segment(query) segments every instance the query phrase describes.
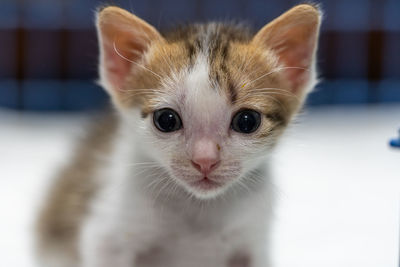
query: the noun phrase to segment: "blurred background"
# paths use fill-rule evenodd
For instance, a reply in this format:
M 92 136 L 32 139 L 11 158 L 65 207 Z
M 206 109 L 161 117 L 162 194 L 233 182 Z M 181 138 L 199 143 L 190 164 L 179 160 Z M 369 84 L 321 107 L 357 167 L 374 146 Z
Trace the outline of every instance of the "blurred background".
M 308 107 L 299 119 L 302 123 L 291 125 L 273 157 L 274 187 L 277 199 L 273 219 L 272 241 L 269 250 L 274 267 L 359 267 L 399 267 L 400 191 L 400 150 L 388 147 L 388 139 L 396 137 L 400 124 L 400 0 L 320 0 L 325 15 L 320 41 L 318 63 L 322 80 L 308 100 Z M 97 119 L 90 114 L 108 104 L 108 96 L 96 85 L 98 49 L 93 15 L 98 6 L 113 4 L 129 9 L 161 30 L 183 22 L 236 19 L 247 21 L 257 29 L 301 1 L 287 0 L 89 0 L 0 0 L 0 246 L 2 266 L 34 267 L 32 226 L 46 190 L 61 166 L 66 164 L 78 138 L 85 134 L 88 123 Z
M 94 12 L 98 6 L 109 4 L 118 5 L 132 11 L 160 29 L 167 28 L 181 22 L 236 19 L 247 21 L 257 29 L 300 1 L 289 0 L 172 0 L 168 1 L 156 0 L 115 0 L 109 1 L 81 0 L 0 0 L 0 106 L 12 109 L 49 111 L 93 109 L 103 105 L 107 97 L 93 82 L 97 75 L 97 43 L 94 25 Z M 309 100 L 309 105 L 352 104 L 366 104 L 400 102 L 400 0 L 321 0 L 320 3 L 325 14 L 320 42 L 318 63 L 323 80 Z

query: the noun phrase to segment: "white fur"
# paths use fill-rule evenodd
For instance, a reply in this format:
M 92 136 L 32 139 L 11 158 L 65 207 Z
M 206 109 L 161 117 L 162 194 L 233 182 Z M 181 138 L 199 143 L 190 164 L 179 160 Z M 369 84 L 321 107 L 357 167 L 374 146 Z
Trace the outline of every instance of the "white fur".
M 244 254 L 250 258 L 252 267 L 266 267 L 266 232 L 268 212 L 271 205 L 271 195 L 268 175 L 264 174 L 260 175 L 264 168 L 259 164 L 265 159 L 257 156 L 251 144 L 251 138 L 230 131 L 231 111 L 225 96 L 220 94 L 218 88 L 213 88 L 208 77 L 208 64 L 205 55 L 201 55 L 192 69 L 176 74 L 174 79 L 163 81 L 166 87 L 171 86 L 170 95 L 159 99 L 159 106 L 172 108 L 179 112 L 185 128 L 177 132 L 164 134 L 154 128 L 151 117 L 143 121 L 136 110 L 126 111 L 123 115 L 123 122 L 116 138 L 109 165 L 105 165 L 102 173 L 103 189 L 92 204 L 91 212 L 86 221 L 81 237 L 82 267 L 216 267 L 228 266 L 229 259 L 236 254 Z M 222 148 L 222 166 L 215 171 L 225 183 L 221 189 L 210 192 L 201 192 L 190 186 L 187 179 L 194 179 L 200 174 L 189 164 L 192 141 L 205 136 L 217 142 Z M 181 162 L 178 167 L 172 167 L 174 159 Z M 261 173 L 250 172 L 256 170 Z

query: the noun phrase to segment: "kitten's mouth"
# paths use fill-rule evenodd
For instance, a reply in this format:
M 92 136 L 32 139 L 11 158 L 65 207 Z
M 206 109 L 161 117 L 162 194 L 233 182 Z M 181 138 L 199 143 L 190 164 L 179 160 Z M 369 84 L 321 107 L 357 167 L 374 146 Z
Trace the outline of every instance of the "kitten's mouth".
M 206 191 L 215 189 L 220 187 L 222 184 L 218 182 L 214 181 L 207 177 L 204 177 L 201 179 L 191 183 L 191 185 L 201 190 L 202 190 Z

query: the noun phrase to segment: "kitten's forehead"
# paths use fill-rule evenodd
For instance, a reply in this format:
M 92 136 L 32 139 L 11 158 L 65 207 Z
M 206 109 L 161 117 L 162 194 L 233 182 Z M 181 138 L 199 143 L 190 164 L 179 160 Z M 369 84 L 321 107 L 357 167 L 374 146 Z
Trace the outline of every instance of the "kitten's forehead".
M 181 104 L 182 114 L 190 124 L 191 129 L 196 132 L 209 134 L 215 132 L 219 132 L 221 127 L 225 128 L 225 123 L 229 120 L 230 108 L 228 104 L 226 95 L 220 89 L 218 84 L 211 80 L 210 75 L 210 66 L 206 53 L 199 53 L 193 66 L 188 69 L 183 81 L 183 86 L 180 87 L 183 92 L 178 92 L 183 95 Z

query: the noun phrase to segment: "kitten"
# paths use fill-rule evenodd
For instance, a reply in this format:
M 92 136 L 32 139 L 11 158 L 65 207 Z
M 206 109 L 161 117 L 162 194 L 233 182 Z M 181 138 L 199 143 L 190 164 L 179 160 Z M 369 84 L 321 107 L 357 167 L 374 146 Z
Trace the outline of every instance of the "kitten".
M 255 35 L 241 26 L 216 23 L 190 25 L 162 35 L 153 27 L 131 13 L 116 7 L 107 7 L 98 12 L 97 21 L 100 50 L 100 83 L 110 95 L 118 113 L 104 119 L 104 123 L 95 127 L 79 148 L 74 159 L 55 183 L 40 217 L 38 225 L 38 250 L 42 266 L 123 267 L 263 267 L 268 266 L 267 232 L 271 202 L 270 181 L 268 158 L 280 136 L 316 83 L 315 61 L 321 14 L 316 7 L 309 5 L 298 5 L 265 26 Z

